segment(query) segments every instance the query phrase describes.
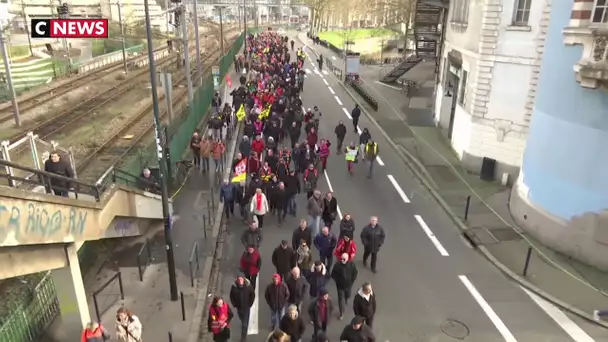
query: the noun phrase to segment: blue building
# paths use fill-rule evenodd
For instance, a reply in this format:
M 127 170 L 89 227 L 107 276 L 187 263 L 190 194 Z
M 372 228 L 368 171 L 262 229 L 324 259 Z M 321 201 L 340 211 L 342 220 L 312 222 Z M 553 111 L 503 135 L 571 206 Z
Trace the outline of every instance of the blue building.
M 608 270 L 608 47 L 608 1 L 600 0 L 546 0 L 549 19 L 532 119 L 519 177 L 513 189 L 510 204 L 511 211 L 518 224 L 547 246 L 587 263 Z

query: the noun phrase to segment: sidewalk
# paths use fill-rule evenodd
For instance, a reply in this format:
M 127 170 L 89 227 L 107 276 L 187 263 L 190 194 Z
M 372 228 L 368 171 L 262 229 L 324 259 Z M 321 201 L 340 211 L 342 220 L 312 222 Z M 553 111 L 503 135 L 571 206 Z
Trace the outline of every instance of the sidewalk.
M 502 271 L 524 286 L 557 305 L 591 321 L 593 309 L 608 308 L 608 297 L 597 290 L 608 288 L 608 274 L 549 250 L 520 230 L 512 221 L 508 206 L 510 190 L 497 183 L 483 181 L 476 175 L 466 171 L 447 140 L 447 135 L 434 125 L 432 111 L 435 71 L 430 67 L 426 82 L 421 82 L 421 88 L 412 92 L 409 99 L 396 87 L 387 86 L 378 82 L 382 75 L 390 71 L 390 66 L 360 66 L 362 86 L 380 105 L 376 112 L 352 89 L 341 84 L 345 90 L 360 106 L 373 123 L 382 131 L 414 174 L 429 190 L 431 198 L 443 207 L 463 233 L 470 237 L 472 243 L 491 262 Z M 319 45 L 315 45 L 303 35 L 299 35 L 299 39 L 308 45 L 308 49 L 334 60 L 338 58 L 332 51 Z M 532 250 L 527 276 L 522 276 L 527 252 L 531 246 Z M 465 210 L 468 196 L 471 197 L 467 219 L 465 221 Z M 427 200 L 428 194 L 422 194 L 423 200 Z M 334 68 L 343 64 L 334 62 Z

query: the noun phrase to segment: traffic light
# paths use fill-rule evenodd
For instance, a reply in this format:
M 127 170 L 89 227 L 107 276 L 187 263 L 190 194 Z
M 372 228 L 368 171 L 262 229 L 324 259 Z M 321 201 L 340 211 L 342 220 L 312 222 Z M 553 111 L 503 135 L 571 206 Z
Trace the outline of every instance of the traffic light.
M 69 13 L 69 8 L 67 3 L 64 3 L 59 6 L 56 7 L 59 18 L 65 18 L 69 17 L 70 11 Z

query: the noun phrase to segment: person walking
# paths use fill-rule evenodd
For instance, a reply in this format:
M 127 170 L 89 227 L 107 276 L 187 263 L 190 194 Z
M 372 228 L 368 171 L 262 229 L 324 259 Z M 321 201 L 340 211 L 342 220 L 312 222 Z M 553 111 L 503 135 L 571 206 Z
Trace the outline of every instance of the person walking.
M 104 342 L 110 340 L 111 336 L 109 332 L 100 324 L 96 322 L 89 322 L 83 331 L 81 337 L 81 342 Z
M 340 342 L 375 342 L 376 340 L 375 336 L 372 331 L 371 327 L 364 324 L 365 319 L 359 316 L 355 316 L 351 321 L 350 324 L 345 327 L 340 335 Z
M 338 216 L 338 203 L 336 198 L 334 196 L 332 191 L 328 192 L 323 200 L 323 208 L 322 219 L 327 227 L 331 228 L 334 222 Z
M 333 252 L 337 245 L 337 239 L 334 234 L 330 232 L 328 227 L 324 227 L 319 234 L 316 235 L 313 242 L 315 247 L 318 251 L 320 256 L 321 261 L 325 266 L 327 270 L 327 276 L 330 277 L 331 268 L 333 264 Z
M 137 316 L 133 315 L 130 311 L 123 307 L 118 309 L 116 316 L 116 332 L 118 341 L 125 342 L 140 342 L 142 337 L 142 330 L 143 328 L 141 323 Z
M 289 290 L 286 284 L 282 280 L 281 276 L 278 274 L 274 274 L 272 278 L 272 283 L 267 286 L 264 294 L 266 302 L 269 307 L 271 311 L 271 330 L 277 328 L 281 320 L 285 313 L 285 309 L 288 303 L 289 295 Z
M 201 139 L 200 132 L 198 129 L 194 131 L 190 140 L 190 148 L 192 153 L 194 166 L 200 169 L 201 164 L 200 147 Z
M 354 164 L 357 163 L 357 158 L 359 153 L 359 149 L 358 148 L 354 143 L 355 142 L 351 142 L 345 149 L 345 158 L 347 165 L 347 170 L 352 177 L 354 174 Z
M 373 328 L 374 317 L 376 312 L 376 298 L 371 285 L 368 281 L 362 285 L 362 286 L 358 291 L 353 300 L 353 310 L 355 315 L 362 317 L 367 325 L 371 328 Z
M 346 213 L 340 222 L 339 228 L 340 226 L 339 238 L 341 238 L 345 236 L 348 236 L 351 240 L 354 238 L 355 224 L 354 220 L 350 214 Z
M 351 296 L 352 287 L 358 276 L 358 271 L 356 266 L 347 253 L 343 253 L 340 257 L 340 261 L 333 268 L 331 276 L 336 285 L 338 296 L 339 315 L 339 319 L 342 320 L 344 315 L 345 309 Z
M 300 342 L 305 333 L 306 325 L 304 321 L 300 316 L 297 306 L 292 304 L 288 306 L 287 310 L 287 314 L 282 318 L 279 325 L 279 329 L 289 335 L 291 340 L 290 342 Z
M 373 169 L 374 165 L 379 153 L 378 144 L 371 139 L 370 139 L 365 146 L 364 154 L 366 160 L 369 164 L 369 170 L 367 178 L 371 178 L 372 176 Z
M 319 155 L 321 162 L 321 172 L 325 172 L 327 166 L 327 162 L 328 158 L 330 155 L 331 149 L 330 151 L 331 144 L 328 140 L 324 139 L 321 139 L 319 145 Z
M 360 151 L 365 151 L 365 148 L 367 144 L 371 139 L 371 134 L 368 129 L 369 128 L 364 128 L 360 135 L 359 136 Z
M 212 152 L 216 172 L 220 172 L 220 168 L 223 167 L 223 156 L 225 152 L 225 146 L 220 137 L 213 143 Z
M 250 211 L 257 219 L 259 227 L 263 228 L 265 214 L 269 211 L 269 206 L 268 201 L 266 196 L 263 192 L 261 188 L 257 188 L 253 197 L 250 204 Z
M 307 199 L 308 199 L 313 196 L 315 190 L 318 182 L 318 176 L 319 178 L 318 170 L 314 167 L 315 166 L 311 163 L 305 171 L 303 177 L 304 187 L 307 192 Z
M 297 211 L 297 196 L 295 196 L 301 192 L 301 186 L 298 175 L 295 170 L 290 170 L 288 175 L 284 181 L 288 198 L 288 206 L 287 206 L 289 213 L 294 217 L 296 217 Z
M 321 228 L 320 225 L 321 217 L 324 210 L 324 204 L 322 196 L 320 190 L 314 190 L 312 196 L 308 200 L 307 206 L 308 220 L 307 222 L 309 227 L 311 227 L 313 236 L 319 234 Z
M 241 256 L 239 266 L 240 264 L 240 271 L 245 275 L 246 279 L 250 282 L 251 286 L 255 289 L 257 285 L 256 284 L 257 278 L 261 268 L 262 263 L 262 259 L 259 252 L 253 245 L 249 245 Z
M 361 240 L 364 247 L 363 260 L 364 267 L 367 267 L 367 260 L 371 255 L 371 269 L 373 273 L 377 273 L 377 255 L 381 247 L 384 243 L 386 236 L 384 229 L 378 223 L 378 219 L 376 216 L 372 216 L 369 224 L 362 229 L 360 236 Z
M 361 111 L 358 104 L 355 104 L 355 106 L 351 112 L 352 121 L 355 133 L 358 133 L 358 124 L 361 113 Z
M 307 280 L 309 284 L 309 294 L 311 298 L 317 298 L 322 291 L 326 289 L 326 287 L 328 280 L 328 275 L 327 270 L 324 264 L 320 261 L 315 261 L 313 265 L 310 270 L 310 272 L 307 277 Z
M 339 239 L 336 247 L 334 251 L 334 254 L 338 260 L 344 254 L 348 255 L 349 261 L 354 261 L 357 249 L 355 241 L 351 239 L 348 235 L 345 235 Z
M 287 279 L 288 276 L 292 268 L 296 266 L 296 255 L 294 251 L 288 244 L 288 240 L 282 240 L 279 246 L 274 249 L 272 256 L 272 262 L 275 267 L 277 274 L 281 275 L 282 279 Z
M 214 297 L 212 303 L 209 308 L 208 323 L 207 321 L 208 331 L 212 333 L 214 342 L 226 342 L 230 340 L 230 323 L 234 315 L 230 307 L 224 301 L 221 297 Z
M 319 292 L 318 298 L 310 303 L 308 312 L 314 329 L 312 337 L 314 341 L 318 336 L 320 332 L 326 333 L 331 319 L 331 315 L 334 309 L 333 304 L 326 289 L 321 289 Z
M 255 300 L 255 291 L 249 280 L 242 275 L 238 275 L 231 288 L 229 296 L 231 304 L 237 311 L 237 315 L 241 323 L 241 342 L 245 342 L 247 338 L 248 332 L 249 320 L 251 307 L 252 307 Z
M 74 172 L 68 160 L 63 160 L 58 151 L 52 151 L 50 154 L 49 159 L 45 161 L 44 167 L 44 171 L 68 178 L 74 178 Z M 69 197 L 69 191 L 72 186 L 69 180 L 48 177 L 45 184 L 50 184 L 50 188 L 45 189 L 47 193 L 52 193 L 57 196 L 65 197 Z
M 306 280 L 301 276 L 300 268 L 296 266 L 291 270 L 290 275 L 285 282 L 288 287 L 290 295 L 288 302 L 291 305 L 295 305 L 301 313 L 301 305 L 306 295 L 308 288 L 308 284 Z
M 313 237 L 311 228 L 309 228 L 306 220 L 301 220 L 299 226 L 294 231 L 292 235 L 292 247 L 295 251 L 299 248 L 301 241 L 305 241 L 309 247 L 312 243 Z
M 225 178 L 223 183 L 220 189 L 220 195 L 219 202 L 225 204 L 224 210 L 226 219 L 230 219 L 231 216 L 234 216 L 234 205 L 236 194 L 236 188 L 234 184 L 230 182 L 229 178 Z
M 283 182 L 279 182 L 278 186 L 273 193 L 274 203 L 278 220 L 278 226 L 281 227 L 286 218 L 287 213 L 288 209 L 288 202 L 289 194 Z
M 341 154 L 342 152 L 344 139 L 346 135 L 347 131 L 347 129 L 342 120 L 341 119 L 336 127 L 335 126 L 334 132 L 336 136 L 336 152 L 337 154 Z
M 301 240 L 296 252 L 297 257 L 296 262 L 297 266 L 301 271 L 303 276 L 307 278 L 311 271 L 312 263 L 312 253 L 308 244 L 305 240 Z
M 242 220 L 246 222 L 248 218 L 248 210 L 249 202 L 251 197 L 247 190 L 246 183 L 245 181 L 241 181 L 235 188 L 235 200 L 239 206 L 239 210 Z
M 209 159 L 211 156 L 213 146 L 213 142 L 209 136 L 204 136 L 200 142 L 200 149 L 199 147 L 200 155 L 200 171 L 204 173 L 210 171 L 210 163 Z
M 241 242 L 244 248 L 251 246 L 258 250 L 261 245 L 262 241 L 262 231 L 258 228 L 258 224 L 254 221 L 250 224 L 249 228 L 244 231 L 241 236 Z

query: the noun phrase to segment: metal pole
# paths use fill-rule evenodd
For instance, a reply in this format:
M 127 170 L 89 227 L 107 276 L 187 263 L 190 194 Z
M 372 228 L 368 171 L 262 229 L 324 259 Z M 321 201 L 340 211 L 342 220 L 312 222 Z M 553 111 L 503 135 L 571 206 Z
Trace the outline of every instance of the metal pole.
M 219 11 L 219 15 L 220 31 L 220 49 L 221 55 L 220 60 L 224 55 L 224 42 L 223 23 L 223 7 L 221 6 L 218 7 Z
M 195 38 L 196 42 L 196 56 L 197 74 L 196 79 L 197 77 L 197 85 L 199 81 L 202 82 L 202 72 L 201 51 L 200 42 L 199 29 L 198 20 L 197 5 L 197 1 L 193 0 L 194 27 Z
M 172 104 L 173 106 L 172 99 L 172 77 L 171 73 L 166 72 L 162 72 L 162 79 L 163 87 L 165 95 L 165 100 L 168 112 L 169 118 L 169 122 L 172 122 L 174 117 L 173 109 Z
M 159 109 L 159 102 L 157 90 L 156 71 L 155 62 L 153 56 L 153 50 L 151 26 L 149 7 L 149 0 L 144 0 L 145 17 L 147 41 L 147 45 L 149 60 L 149 67 L 153 107 L 154 119 L 157 143 L 157 150 L 160 167 L 160 180 L 162 199 L 162 205 L 164 224 L 164 229 L 167 257 L 167 263 L 169 272 L 170 294 L 172 301 L 178 301 L 178 292 L 176 280 L 176 275 L 173 245 L 171 230 L 172 221 L 170 216 L 169 201 L 169 197 L 167 185 L 166 172 L 167 166 L 164 153 L 160 145 L 161 141 Z
M 31 57 L 32 55 L 33 57 L 33 50 L 32 45 L 27 18 L 25 11 L 25 5 L 23 1 L 23 0 L 21 2 L 21 13 L 23 18 L 24 26 L 26 33 L 28 41 L 28 45 Z
M 243 0 L 243 17 L 244 37 L 244 55 L 247 56 L 246 49 L 247 51 L 247 17 L 246 4 L 246 0 Z
M 187 16 L 186 8 L 184 5 L 182 8 L 182 19 L 180 23 L 182 27 L 182 35 L 184 50 L 184 61 L 187 84 L 188 98 L 188 102 L 191 103 L 193 99 L 193 88 L 191 76 L 190 62 L 189 49 Z
M 526 277 L 527 275 L 530 261 L 532 252 L 532 247 L 528 247 L 528 248 L 525 260 L 524 268 L 522 274 L 523 277 Z
M 2 28 L 0 28 L 0 48 L 4 64 L 6 80 L 11 97 L 12 104 L 13 110 L 13 115 L 16 127 L 21 127 L 21 120 L 20 115 L 16 93 L 12 80 L 11 69 L 9 58 L 7 52 L 7 47 L 6 47 Z
M 258 20 L 258 9 L 256 0 L 253 0 L 254 23 L 256 29 L 260 28 L 257 26 L 259 25 Z
M 165 7 L 166 11 L 165 15 L 166 27 L 166 32 L 168 35 L 171 30 L 172 32 L 170 25 L 170 17 L 171 15 L 169 11 L 170 5 L 170 4 L 169 0 L 165 0 Z
M 124 31 L 124 25 L 122 19 L 121 3 L 117 1 L 118 12 L 118 16 L 120 28 L 121 36 L 122 48 L 123 66 L 125 74 L 129 73 L 128 72 L 127 62 L 126 51 L 126 43 Z

